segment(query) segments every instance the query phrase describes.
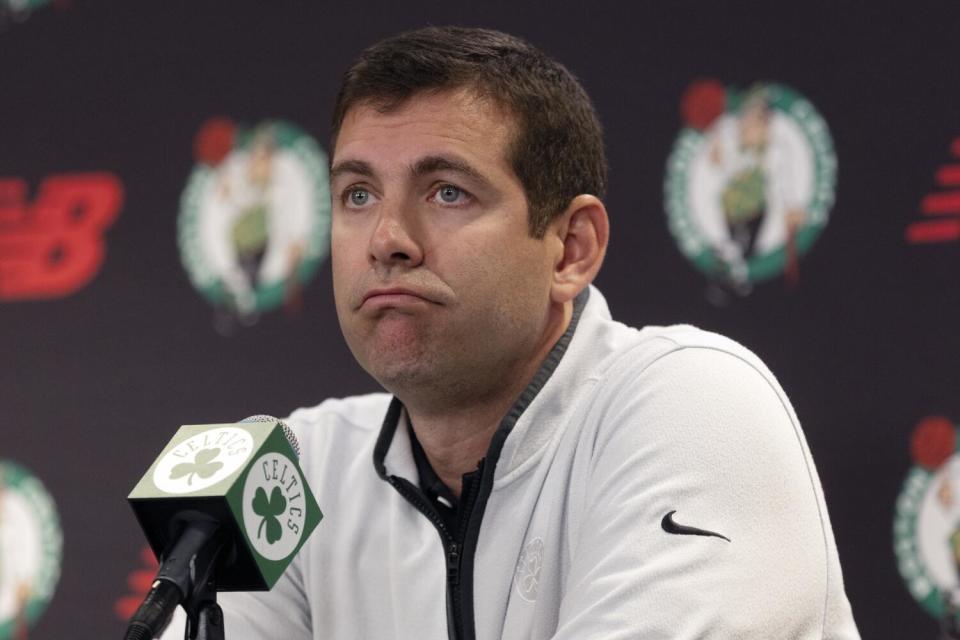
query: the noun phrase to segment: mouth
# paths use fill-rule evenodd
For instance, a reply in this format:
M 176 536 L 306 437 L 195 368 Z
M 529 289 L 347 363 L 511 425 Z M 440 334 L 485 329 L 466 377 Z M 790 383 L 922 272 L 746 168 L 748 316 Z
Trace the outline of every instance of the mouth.
M 424 304 L 437 304 L 427 295 L 417 290 L 401 287 L 390 287 L 386 288 L 373 289 L 365 293 L 360 304 L 360 308 L 379 309 L 394 307 L 405 307 Z

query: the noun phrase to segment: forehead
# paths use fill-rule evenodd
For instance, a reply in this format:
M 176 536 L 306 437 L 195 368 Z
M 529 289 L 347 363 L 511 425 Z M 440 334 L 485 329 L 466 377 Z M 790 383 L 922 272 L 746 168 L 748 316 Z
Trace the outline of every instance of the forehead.
M 455 90 L 425 91 L 415 94 L 392 109 L 383 111 L 373 102 L 362 102 L 348 110 L 339 129 L 333 152 L 333 164 L 348 160 L 359 160 L 376 166 L 397 163 L 410 164 L 420 157 L 453 152 L 472 162 L 508 167 L 507 151 L 513 135 L 514 118 L 492 100 L 479 95 L 471 89 L 464 88 Z

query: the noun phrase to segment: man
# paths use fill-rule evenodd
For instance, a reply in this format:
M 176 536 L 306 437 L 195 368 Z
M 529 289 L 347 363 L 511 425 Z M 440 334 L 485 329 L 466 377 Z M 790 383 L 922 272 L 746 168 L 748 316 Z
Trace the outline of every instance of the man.
M 601 293 L 590 285 L 606 253 L 609 225 L 602 200 L 607 175 L 600 129 L 588 97 L 569 72 L 524 42 L 499 32 L 431 27 L 389 39 L 366 51 L 345 77 L 335 113 L 331 179 L 333 203 L 332 258 L 336 306 L 343 333 L 356 359 L 389 393 L 329 401 L 291 415 L 309 480 L 327 517 L 271 593 L 222 595 L 227 637 L 344 639 L 823 638 L 857 638 L 820 486 L 796 418 L 774 378 L 756 357 L 729 340 L 688 327 L 633 329 L 612 321 Z

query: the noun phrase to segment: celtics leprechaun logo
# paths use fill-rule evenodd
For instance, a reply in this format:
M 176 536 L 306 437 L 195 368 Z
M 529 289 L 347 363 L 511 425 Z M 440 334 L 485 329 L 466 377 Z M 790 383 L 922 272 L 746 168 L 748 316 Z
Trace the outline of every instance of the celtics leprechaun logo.
M 897 501 L 894 524 L 894 548 L 900 573 L 914 599 L 932 616 L 939 620 L 945 637 L 960 638 L 960 519 L 960 457 L 957 450 L 958 434 L 956 425 L 941 415 L 921 420 L 911 438 L 911 452 L 914 464 L 908 473 Z
M 792 283 L 799 279 L 799 258 L 810 248 L 825 225 L 834 199 L 837 165 L 828 128 L 811 103 L 794 91 L 779 84 L 757 84 L 745 90 L 726 87 L 715 81 L 699 81 L 689 87 L 682 100 L 682 111 L 686 125 L 678 137 L 668 161 L 665 183 L 665 205 L 670 229 L 684 255 L 711 280 L 740 295 L 748 294 L 754 283 L 785 274 Z
M 8 460 L 0 460 L 0 640 L 26 638 L 28 630 L 44 612 L 52 597 L 60 575 L 62 544 L 62 531 L 53 501 L 39 480 L 22 467 Z
M 283 306 L 293 310 L 299 305 L 301 288 L 308 282 L 327 253 L 330 221 L 327 158 L 315 141 L 295 126 L 281 121 L 267 121 L 245 129 L 224 118 L 207 121 L 197 136 L 194 149 L 197 161 L 182 197 L 178 232 L 182 259 L 193 285 L 218 309 L 219 327 L 231 326 L 231 320 L 250 325 L 263 312 Z

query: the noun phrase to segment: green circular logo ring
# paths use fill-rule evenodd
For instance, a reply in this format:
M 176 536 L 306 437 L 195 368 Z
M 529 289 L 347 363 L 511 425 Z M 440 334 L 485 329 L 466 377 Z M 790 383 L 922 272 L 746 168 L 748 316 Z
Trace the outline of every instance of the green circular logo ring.
M 952 615 L 960 622 L 959 612 L 948 610 L 947 601 L 951 594 L 946 593 L 942 585 L 944 573 L 951 573 L 956 567 L 931 566 L 931 558 L 944 558 L 960 567 L 960 491 L 954 495 L 950 478 L 950 465 L 960 462 L 958 446 L 960 434 L 956 427 L 941 417 L 924 420 L 915 432 L 913 440 L 914 464 L 908 472 L 896 501 L 893 525 L 893 546 L 899 572 L 911 595 L 927 613 L 939 620 Z M 948 511 L 948 506 L 941 509 L 938 505 L 948 505 L 954 518 L 948 513 L 939 519 L 951 522 L 941 531 L 931 523 L 936 522 L 931 511 Z
M 326 155 L 316 142 L 296 126 L 282 121 L 265 121 L 252 128 L 231 132 L 230 148 L 213 163 L 203 157 L 195 166 L 182 195 L 178 227 L 178 242 L 182 260 L 192 284 L 210 303 L 245 313 L 268 311 L 282 306 L 292 286 L 301 286 L 308 283 L 329 251 L 330 207 L 328 164 Z M 259 252 L 263 262 L 271 262 L 275 268 L 265 277 L 262 268 L 257 276 L 242 273 L 237 256 L 245 251 Z M 272 243 L 285 243 L 277 260 L 271 260 Z M 217 233 L 211 232 L 211 219 L 231 217 L 220 224 Z M 277 231 L 277 222 L 286 218 L 289 229 Z M 285 186 L 275 183 L 286 176 Z
M 761 95 L 768 117 L 780 120 L 782 130 L 788 127 L 799 135 L 809 152 L 811 183 L 806 201 L 802 203 L 803 220 L 791 234 L 789 248 L 782 241 L 776 246 L 755 250 L 742 261 L 740 279 L 756 282 L 772 279 L 784 271 L 791 257 L 806 254 L 826 225 L 835 195 L 837 164 L 833 143 L 826 123 L 809 101 L 792 89 L 778 84 L 756 85 L 745 92 L 725 89 L 716 113 L 698 126 L 687 126 L 681 131 L 668 158 L 664 186 L 665 206 L 669 228 L 683 254 L 702 272 L 713 278 L 723 278 L 733 267 L 718 248 L 716 241 L 707 235 L 698 219 L 703 213 L 697 210 L 699 200 L 693 197 L 693 191 L 704 186 L 695 182 L 693 169 L 697 159 L 707 152 L 706 147 L 717 142 L 719 128 L 730 128 L 732 119 L 744 119 L 743 113 Z M 762 167 L 751 176 L 745 176 L 744 168 L 730 169 L 731 173 L 741 171 L 742 192 L 754 191 L 754 209 L 763 209 L 764 189 L 768 201 L 770 192 L 768 167 Z M 760 157 L 774 144 L 768 140 L 758 145 Z M 742 142 L 739 149 L 727 152 L 727 157 L 744 153 L 745 146 Z M 731 201 L 744 196 L 735 190 L 729 194 Z M 753 177 L 755 184 L 751 187 L 747 177 Z M 723 202 L 728 217 L 733 215 Z M 781 182 L 790 182 L 787 175 Z
M 53 500 L 40 481 L 21 466 L 8 460 L 0 460 L 0 595 L 12 596 L 16 604 L 11 615 L 0 615 L 0 639 L 12 638 L 21 629 L 21 625 L 33 626 L 46 609 L 53 595 L 60 576 L 63 542 L 61 525 Z M 34 542 L 27 547 L 35 552 L 27 554 L 19 543 L 15 549 L 6 548 L 4 530 L 11 527 L 17 535 L 15 541 L 24 535 L 24 530 L 35 535 Z

